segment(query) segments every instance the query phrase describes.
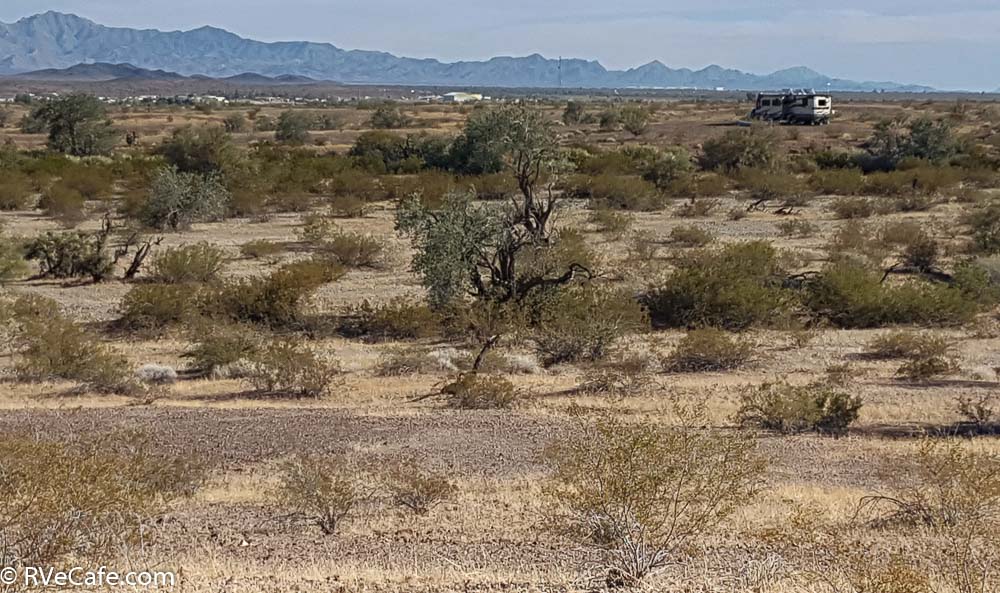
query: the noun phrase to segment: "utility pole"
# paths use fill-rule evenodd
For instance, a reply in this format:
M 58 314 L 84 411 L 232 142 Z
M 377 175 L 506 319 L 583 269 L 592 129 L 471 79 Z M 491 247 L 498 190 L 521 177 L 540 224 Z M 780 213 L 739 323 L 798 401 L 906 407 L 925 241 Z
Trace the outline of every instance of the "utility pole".
M 561 90 L 563 86 L 562 81 L 562 56 L 559 56 L 558 67 L 558 85 Z

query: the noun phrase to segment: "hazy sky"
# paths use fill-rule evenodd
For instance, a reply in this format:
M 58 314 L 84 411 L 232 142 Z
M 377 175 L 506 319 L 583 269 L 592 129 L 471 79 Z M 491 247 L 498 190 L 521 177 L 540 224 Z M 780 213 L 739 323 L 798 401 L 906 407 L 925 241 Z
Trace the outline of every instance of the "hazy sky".
M 352 2 L 325 0 L 0 0 L 0 21 L 7 22 L 48 9 L 75 13 L 106 25 L 166 29 L 188 29 L 211 24 L 260 41 L 301 40 L 330 42 L 342 48 L 383 50 L 410 57 L 432 57 L 448 61 L 531 54 L 596 59 L 609 68 L 627 68 L 657 59 L 672 67 L 700 68 L 713 63 L 757 73 L 803 64 L 828 75 L 859 80 L 891 80 L 950 89 L 991 90 L 1000 87 L 1000 0 L 839 0 L 834 3 L 804 3 L 799 0 L 598 0 L 421 0 L 367 0 Z

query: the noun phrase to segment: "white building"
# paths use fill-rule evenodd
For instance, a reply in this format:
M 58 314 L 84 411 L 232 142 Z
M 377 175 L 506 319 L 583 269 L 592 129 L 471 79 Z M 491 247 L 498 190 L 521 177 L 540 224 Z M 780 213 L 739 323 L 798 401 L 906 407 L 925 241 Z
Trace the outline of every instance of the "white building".
M 446 103 L 461 103 L 482 101 L 484 98 L 482 94 L 478 94 L 462 92 L 453 92 L 445 94 L 441 98 L 441 100 Z

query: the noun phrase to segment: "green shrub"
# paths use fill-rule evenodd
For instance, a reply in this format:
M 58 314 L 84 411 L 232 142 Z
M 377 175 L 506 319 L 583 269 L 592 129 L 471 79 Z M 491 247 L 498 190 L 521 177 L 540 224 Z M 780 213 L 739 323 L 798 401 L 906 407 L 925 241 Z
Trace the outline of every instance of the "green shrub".
M 74 166 L 64 171 L 58 184 L 62 186 L 76 191 L 87 200 L 94 200 L 109 196 L 113 190 L 113 180 L 110 169 L 96 166 Z
M 247 379 L 256 390 L 264 393 L 303 397 L 318 398 L 327 394 L 340 374 L 339 365 L 323 359 L 314 352 L 293 341 L 274 341 L 266 344 L 252 355 L 250 360 L 252 364 Z
M 341 327 L 343 333 L 351 337 L 364 337 L 377 340 L 399 340 L 432 338 L 441 334 L 442 317 L 426 304 L 413 299 L 396 297 L 385 304 L 374 304 L 367 300 L 349 311 Z
M 729 187 L 729 182 L 727 178 L 721 175 L 709 173 L 696 176 L 681 177 L 670 183 L 665 189 L 666 194 L 672 197 L 687 198 L 693 201 L 697 198 L 713 198 L 721 196 L 726 193 Z
M 398 108 L 390 106 L 381 106 L 374 110 L 368 122 L 373 129 L 395 129 L 407 127 L 410 123 L 411 119 L 400 111 Z
M 17 278 L 21 276 L 27 272 L 28 267 L 24 257 L 24 246 L 22 241 L 4 236 L 0 229 L 0 285 Z
M 654 185 L 637 176 L 600 175 L 595 177 L 576 178 L 569 192 L 576 196 L 590 198 L 593 207 L 644 212 L 662 210 L 666 204 L 664 198 Z
M 677 146 L 668 148 L 656 153 L 652 158 L 642 164 L 643 178 L 652 183 L 660 190 L 667 190 L 679 183 L 690 180 L 691 173 L 693 168 L 691 156 L 685 148 Z
M 943 337 L 904 331 L 895 331 L 878 336 L 870 341 L 866 350 L 866 357 L 878 360 L 886 360 L 931 357 L 942 357 L 951 355 L 954 346 Z
M 865 187 L 865 179 L 860 170 L 850 168 L 817 171 L 810 178 L 810 185 L 814 191 L 826 195 L 853 196 L 862 193 Z
M 801 386 L 795 386 L 784 383 L 769 383 L 747 389 L 741 397 L 741 405 L 735 418 L 741 425 L 761 428 L 787 434 L 811 431 L 827 434 L 838 435 L 846 434 L 849 428 L 858 418 L 863 402 L 858 396 L 851 396 L 825 384 L 817 383 Z
M 737 176 L 739 188 L 747 191 L 749 200 L 762 202 L 769 201 L 782 201 L 789 204 L 801 205 L 805 199 L 805 189 L 797 177 L 791 174 L 752 168 L 745 168 L 740 170 Z
M 624 291 L 583 286 L 562 291 L 540 305 L 533 333 L 535 348 L 542 356 L 546 365 L 587 360 L 598 360 L 607 355 L 615 342 L 628 333 L 639 330 L 648 323 L 645 313 L 632 295 Z
M 123 324 L 132 329 L 160 329 L 186 321 L 195 311 L 194 307 L 196 296 L 190 286 L 164 284 L 144 284 L 135 286 L 124 296 L 120 307 Z
M 329 210 L 329 215 L 335 218 L 357 218 L 364 217 L 367 211 L 367 202 L 362 198 L 351 195 L 335 195 L 328 200 Z
M 256 323 L 276 327 L 283 327 L 295 324 L 301 321 L 303 305 L 313 292 L 324 284 L 334 281 L 343 275 L 343 269 L 330 261 L 316 260 L 305 260 L 285 265 L 268 275 L 231 280 L 207 286 L 201 295 L 201 309 L 211 316 L 242 322 Z
M 270 259 L 276 257 L 285 251 L 285 245 L 280 242 L 261 239 L 259 240 L 253 240 L 243 244 L 240 247 L 240 252 L 242 256 L 252 259 Z
M 670 233 L 670 242 L 686 247 L 703 247 L 713 241 L 715 237 L 711 232 L 703 228 L 694 225 L 674 227 Z
M 970 226 L 976 246 L 983 252 L 989 254 L 1000 253 L 1000 200 L 993 200 L 970 212 L 965 217 L 964 222 Z
M 830 204 L 830 209 L 838 220 L 852 220 L 868 218 L 872 216 L 875 212 L 875 207 L 871 200 L 864 198 L 839 198 Z
M 183 356 L 191 361 L 193 368 L 205 373 L 210 373 L 232 364 L 253 360 L 261 349 L 261 338 L 252 327 L 228 323 L 200 323 L 195 326 L 195 343 Z
M 155 257 L 152 263 L 150 274 L 151 279 L 157 282 L 166 284 L 206 283 L 214 281 L 218 279 L 226 259 L 225 250 L 205 242 L 195 244 L 166 249 Z
M 31 204 L 31 199 L 33 192 L 33 186 L 29 177 L 21 173 L 17 172 L 4 171 L 0 183 L 0 210 L 6 211 L 27 209 Z
M 383 259 L 384 241 L 369 235 L 359 233 L 340 232 L 329 235 L 317 248 L 318 252 L 330 257 L 335 261 L 347 267 L 358 268 L 362 267 L 375 268 L 380 266 Z
M 442 390 L 448 406 L 457 409 L 479 410 L 486 409 L 506 409 L 514 405 L 519 396 L 514 386 L 510 381 L 499 375 L 486 375 L 472 372 L 460 375 L 456 381 L 445 386 Z
M 24 297 L 14 303 L 15 321 L 17 326 L 14 332 L 15 371 L 19 379 L 33 381 L 62 380 L 78 382 L 84 387 L 102 393 L 131 393 L 136 389 L 127 360 L 74 322 L 61 314 L 54 302 L 43 299 Z
M 634 218 L 628 214 L 605 208 L 598 208 L 589 210 L 587 222 L 595 227 L 598 232 L 605 233 L 616 239 L 620 239 L 627 233 L 634 223 Z
M 769 168 L 777 162 L 776 137 L 772 132 L 764 127 L 754 127 L 731 130 L 716 138 L 710 139 L 703 144 L 703 153 L 699 159 L 700 166 L 706 170 L 716 170 L 733 171 L 745 168 Z
M 754 346 L 747 341 L 731 337 L 722 330 L 707 328 L 689 332 L 669 355 L 664 358 L 663 363 L 664 369 L 668 372 L 684 373 L 725 371 L 739 368 L 745 365 L 752 357 Z
M 840 327 L 851 328 L 877 327 L 896 324 L 953 325 L 968 322 L 978 311 L 978 304 L 967 298 L 958 288 L 929 283 L 921 280 L 912 280 L 896 285 L 882 284 L 881 274 L 855 262 L 839 261 L 827 266 L 819 276 L 808 285 L 804 301 L 813 313 Z
M 707 326 L 735 330 L 740 330 L 756 325 L 766 326 L 787 316 L 792 300 L 790 292 L 782 287 L 787 275 L 779 262 L 776 250 L 764 241 L 730 245 L 714 250 L 704 250 L 688 255 L 677 262 L 677 268 L 661 284 L 650 288 L 642 298 L 655 327 L 674 327 Z
M 66 228 L 73 228 L 82 222 L 87 217 L 84 211 L 85 203 L 84 197 L 78 191 L 60 184 L 55 184 L 43 193 L 38 205 L 44 211 L 46 215 L 56 220 Z

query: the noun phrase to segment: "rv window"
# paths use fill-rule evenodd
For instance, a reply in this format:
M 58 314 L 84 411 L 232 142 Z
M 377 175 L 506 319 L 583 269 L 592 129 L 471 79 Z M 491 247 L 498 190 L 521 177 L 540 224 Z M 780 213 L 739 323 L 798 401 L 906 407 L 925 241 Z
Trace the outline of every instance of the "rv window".
M 827 105 L 827 100 L 825 99 L 819 99 L 817 102 L 818 106 L 821 107 L 826 107 Z
M 762 100 L 761 103 L 762 106 L 766 107 L 771 105 L 771 104 L 770 100 Z
M 806 107 L 808 106 L 808 99 L 805 98 L 801 100 L 801 106 Z

